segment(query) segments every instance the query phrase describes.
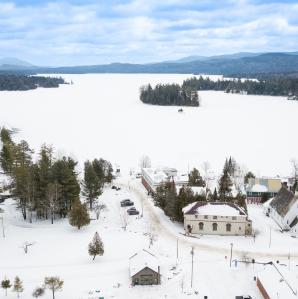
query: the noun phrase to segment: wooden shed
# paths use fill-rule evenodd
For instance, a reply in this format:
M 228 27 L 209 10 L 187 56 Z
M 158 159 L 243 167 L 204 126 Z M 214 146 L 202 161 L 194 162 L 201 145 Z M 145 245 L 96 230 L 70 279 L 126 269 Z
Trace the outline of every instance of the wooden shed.
M 130 276 L 132 285 L 156 285 L 160 284 L 160 268 L 158 260 L 153 254 L 148 251 L 143 249 L 143 250 L 133 255 L 129 260 Z

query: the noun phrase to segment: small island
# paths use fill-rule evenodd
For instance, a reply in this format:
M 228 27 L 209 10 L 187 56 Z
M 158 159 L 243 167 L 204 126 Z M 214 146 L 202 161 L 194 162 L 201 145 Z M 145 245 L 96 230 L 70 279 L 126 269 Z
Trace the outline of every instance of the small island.
M 0 91 L 25 91 L 35 89 L 39 87 L 48 88 L 55 88 L 59 87 L 60 84 L 67 84 L 63 78 L 59 77 L 52 77 L 34 76 L 14 74 L 0 74 Z
M 149 84 L 146 86 L 142 86 L 140 90 L 140 99 L 143 103 L 155 105 L 170 106 L 191 106 L 196 107 L 200 106 L 200 102 L 197 90 L 193 88 L 187 88 L 182 87 L 177 84 L 164 84 L 166 85 L 159 84 L 154 88 Z

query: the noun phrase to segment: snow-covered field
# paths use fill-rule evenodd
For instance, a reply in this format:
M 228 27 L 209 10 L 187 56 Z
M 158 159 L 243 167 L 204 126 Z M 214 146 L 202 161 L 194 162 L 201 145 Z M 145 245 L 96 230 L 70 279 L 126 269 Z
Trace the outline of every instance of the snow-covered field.
M 119 164 L 123 171 L 138 165 L 140 157 L 145 154 L 151 158 L 153 165 L 173 166 L 183 170 L 193 166 L 199 167 L 203 161 L 209 161 L 216 174 L 222 169 L 225 158 L 231 155 L 258 175 L 274 176 L 278 174 L 284 176 L 291 173 L 289 159 L 297 157 L 298 141 L 293 137 L 296 133 L 296 118 L 298 114 L 298 103 L 279 97 L 237 95 L 210 91 L 200 92 L 203 107 L 197 108 L 186 107 L 183 113 L 177 113 L 177 107 L 160 107 L 141 104 L 139 100 L 139 87 L 146 84 L 181 82 L 192 75 L 158 74 L 92 74 L 88 75 L 61 75 L 68 81 L 73 80 L 74 85 L 64 85 L 57 89 L 40 89 L 24 92 L 0 92 L 0 125 L 6 124 L 21 129 L 20 138 L 26 139 L 36 149 L 44 142 L 53 144 L 59 152 L 72 153 L 81 163 L 86 159 L 102 157 Z
M 229 265 L 230 253 L 230 242 L 234 244 L 233 258 L 242 260 L 247 256 L 253 257 L 257 261 L 266 262 L 278 259 L 283 264 L 291 264 L 291 274 L 297 283 L 297 256 L 288 258 L 287 254 L 290 249 L 294 251 L 298 240 L 289 240 L 288 236 L 277 233 L 271 219 L 263 217 L 259 219 L 261 208 L 250 209 L 251 216 L 261 231 L 255 242 L 245 237 L 223 237 L 215 236 L 199 239 L 181 236 L 182 227 L 171 223 L 160 214 L 158 208 L 152 206 L 139 182 L 134 180 L 122 180 L 118 182 L 122 189 L 116 192 L 108 187 L 99 200 L 107 205 L 107 211 L 103 212 L 99 220 L 93 220 L 90 225 L 79 231 L 69 225 L 67 220 L 58 220 L 52 225 L 47 221 L 28 223 L 23 221 L 20 213 L 15 211 L 15 204 L 11 199 L 0 205 L 4 210 L 5 238 L 0 237 L 0 278 L 6 276 L 12 280 L 18 274 L 23 281 L 25 290 L 21 298 L 30 298 L 34 288 L 42 285 L 45 276 L 56 275 L 64 279 L 65 283 L 62 292 L 57 293 L 57 299 L 97 299 L 100 295 L 106 298 L 130 298 L 134 299 L 169 298 L 201 298 L 207 295 L 209 299 L 224 298 L 230 299 L 242 294 L 249 294 L 255 299 L 261 298 L 252 278 L 263 270 L 263 266 Z M 156 240 L 149 250 L 158 257 L 161 265 L 162 282 L 161 286 L 134 287 L 130 286 L 128 258 L 141 249 L 148 249 L 149 245 L 148 233 L 156 234 Z M 120 199 L 131 198 L 140 212 L 143 203 L 144 217 L 129 216 L 127 230 L 122 229 L 122 216 L 127 208 L 120 208 Z M 92 260 L 87 251 L 87 247 L 93 236 L 97 230 L 104 241 L 105 249 L 104 256 Z M 190 250 L 194 246 L 194 271 L 193 288 L 190 287 L 191 267 L 191 259 Z M 272 226 L 272 245 L 268 248 L 268 234 L 262 234 Z M 22 248 L 24 242 L 34 243 L 26 255 Z M 283 249 L 284 257 L 274 257 L 276 249 Z M 9 291 L 8 299 L 15 298 L 16 294 Z M 179 241 L 177 262 L 177 238 Z M 49 298 L 51 293 L 47 292 L 45 298 Z M 145 202 L 141 195 L 145 197 Z
M 25 291 L 20 298 L 31 298 L 31 293 L 35 287 L 42 284 L 45 276 L 56 275 L 64 279 L 65 283 L 62 292 L 57 293 L 57 299 L 95 299 L 101 295 L 105 298 L 130 298 L 134 299 L 169 298 L 201 298 L 207 295 L 209 299 L 224 298 L 230 299 L 238 295 L 249 293 L 254 299 L 261 298 L 256 288 L 253 278 L 263 267 L 238 265 L 229 267 L 229 245 L 225 250 L 211 251 L 201 248 L 194 238 L 189 238 L 187 242 L 180 234 L 170 234 L 157 223 L 151 209 L 144 205 L 144 217 L 130 216 L 126 232 L 122 227 L 121 216 L 125 209 L 120 207 L 119 201 L 128 197 L 134 201 L 137 208 L 141 210 L 141 200 L 137 193 L 133 192 L 131 183 L 130 191 L 127 186 L 117 192 L 108 188 L 99 199 L 107 205 L 108 210 L 102 214 L 101 219 L 92 221 L 91 225 L 79 231 L 68 224 L 67 220 L 58 220 L 52 225 L 47 221 L 30 223 L 24 223 L 20 214 L 15 212 L 15 206 L 11 200 L 0 206 L 5 209 L 5 228 L 6 238 L 0 238 L 0 277 L 6 276 L 12 280 L 18 274 L 24 282 Z M 162 282 L 160 286 L 130 287 L 128 258 L 141 249 L 149 247 L 149 239 L 146 233 L 153 232 L 157 236 L 153 246 L 149 249 L 160 259 Z M 98 231 L 103 240 L 105 247 L 105 255 L 94 260 L 88 255 L 87 246 L 96 231 Z M 190 288 L 191 262 L 190 247 L 194 245 L 194 270 L 193 289 Z M 21 247 L 25 241 L 34 243 L 26 255 Z M 179 237 L 178 264 L 176 258 L 176 241 Z M 16 294 L 9 291 L 8 299 L 15 298 Z M 256 261 L 269 261 L 266 257 L 258 257 Z M 295 271 L 295 260 L 291 259 L 292 267 Z M 243 256 L 234 254 L 233 258 L 243 258 Z M 287 257 L 280 261 L 288 263 Z M 49 298 L 51 293 L 47 292 L 45 298 Z M 160 221 L 164 226 L 162 218 Z
M 109 209 L 102 214 L 101 220 L 93 220 L 89 226 L 78 231 L 70 226 L 67 220 L 58 220 L 52 225 L 47 221 L 30 223 L 22 221 L 20 213 L 15 210 L 14 201 L 8 200 L 0 206 L 4 210 L 5 238 L 0 235 L 0 280 L 6 276 L 12 280 L 17 274 L 24 282 L 25 291 L 20 298 L 30 299 L 34 288 L 42 285 L 45 276 L 57 275 L 66 281 L 62 292 L 57 294 L 57 299 L 98 299 L 101 295 L 105 298 L 159 299 L 200 298 L 207 295 L 208 299 L 227 298 L 249 293 L 254 299 L 261 298 L 252 279 L 264 266 L 229 266 L 230 248 L 233 242 L 233 258 L 243 259 L 248 256 L 259 261 L 279 260 L 289 268 L 297 286 L 298 240 L 285 233 L 281 234 L 273 221 L 263 215 L 261 207 L 249 206 L 249 215 L 258 233 L 255 240 L 250 237 L 231 237 L 209 236 L 194 238 L 182 236 L 183 227 L 179 224 L 173 224 L 152 203 L 137 180 L 124 175 L 116 183 L 123 187 L 119 193 L 107 187 L 100 199 Z M 138 165 L 140 157 L 145 154 L 150 157 L 154 165 L 171 166 L 184 170 L 193 166 L 199 167 L 203 161 L 209 161 L 215 173 L 219 173 L 227 156 L 231 155 L 258 175 L 288 175 L 290 171 L 289 159 L 297 157 L 298 143 L 294 137 L 296 133 L 295 118 L 298 112 L 298 104 L 279 97 L 269 97 L 234 95 L 217 92 L 200 92 L 203 107 L 197 108 L 185 107 L 183 113 L 177 113 L 177 107 L 160 107 L 141 104 L 139 100 L 139 87 L 144 84 L 181 82 L 190 75 L 139 75 L 102 74 L 98 75 L 63 75 L 68 81 L 72 80 L 75 84 L 62 86 L 57 89 L 40 89 L 24 92 L 0 92 L 0 124 L 20 128 L 17 138 L 25 138 L 36 150 L 44 142 L 54 145 L 58 154 L 69 153 L 78 159 L 81 166 L 84 160 L 102 157 L 120 165 L 122 174 Z M 151 250 L 160 259 L 162 279 L 162 286 L 130 287 L 128 258 L 141 249 L 149 247 L 148 233 L 153 231 L 158 237 Z M 125 209 L 120 208 L 119 201 L 128 197 L 132 199 L 138 209 L 144 208 L 144 218 L 130 216 L 126 232 L 122 227 L 122 216 Z M 105 243 L 105 255 L 92 261 L 86 248 L 97 230 Z M 193 289 L 190 288 L 191 260 L 190 250 L 193 245 L 195 253 Z M 26 255 L 21 247 L 25 241 L 34 243 Z M 8 299 L 15 298 L 16 294 L 9 291 Z M 179 260 L 176 251 L 177 238 L 179 242 Z M 0 289 L 0 298 L 4 298 L 4 292 Z M 51 298 L 48 291 L 44 298 Z

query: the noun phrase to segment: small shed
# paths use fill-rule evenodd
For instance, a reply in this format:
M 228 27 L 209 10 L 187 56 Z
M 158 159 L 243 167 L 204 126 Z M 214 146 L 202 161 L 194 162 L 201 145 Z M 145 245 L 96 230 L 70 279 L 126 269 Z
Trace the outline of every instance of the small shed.
M 135 254 L 129 258 L 130 277 L 133 285 L 156 285 L 160 284 L 160 268 L 159 263 L 157 257 L 148 251 L 144 249 L 143 250 Z

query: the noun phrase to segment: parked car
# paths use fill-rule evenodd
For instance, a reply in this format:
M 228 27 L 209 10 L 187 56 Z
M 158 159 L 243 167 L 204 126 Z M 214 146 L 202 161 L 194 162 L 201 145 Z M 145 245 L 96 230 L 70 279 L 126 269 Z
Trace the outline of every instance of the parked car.
M 128 209 L 127 212 L 129 215 L 139 215 L 139 211 L 137 210 L 135 210 L 137 209 L 133 207 L 133 208 Z
M 118 188 L 114 185 L 110 188 L 112 189 L 116 189 Z
M 120 203 L 121 207 L 132 206 L 134 205 L 134 201 L 133 203 L 130 199 L 124 199 L 126 200 L 122 200 Z
M 253 298 L 249 295 L 246 295 L 242 296 L 236 296 L 235 299 L 251 299 Z

